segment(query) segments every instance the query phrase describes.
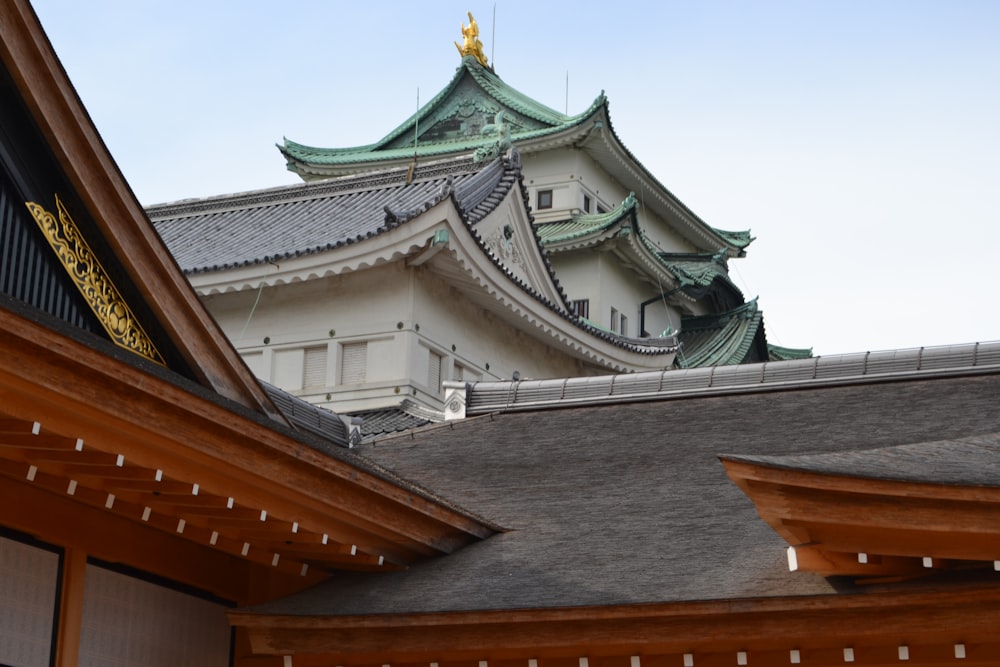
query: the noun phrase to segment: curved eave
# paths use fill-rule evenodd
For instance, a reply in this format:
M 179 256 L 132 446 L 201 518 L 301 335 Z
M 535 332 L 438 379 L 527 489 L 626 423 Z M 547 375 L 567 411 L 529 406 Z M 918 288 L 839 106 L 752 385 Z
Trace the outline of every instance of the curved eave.
M 756 298 L 729 312 L 684 319 L 681 324 L 681 339 L 683 344 L 685 334 L 696 335 L 697 331 L 705 329 L 716 329 L 715 333 L 705 336 L 695 345 L 688 344 L 683 345 L 677 357 L 676 363 L 679 368 L 695 368 L 700 367 L 733 365 L 747 362 L 751 350 L 757 345 L 762 361 L 767 359 L 763 330 L 763 316 L 756 306 Z M 715 319 L 720 322 L 720 326 L 710 326 Z
M 768 343 L 768 359 L 772 361 L 786 361 L 813 358 L 813 348 L 793 348 L 780 346 Z
M 601 110 L 601 120 L 608 126 L 597 125 L 578 141 L 578 145 L 600 163 L 626 187 L 634 191 L 643 205 L 666 219 L 680 223 L 676 229 L 697 248 L 710 251 L 726 248 L 731 258 L 745 256 L 745 248 L 752 240 L 748 232 L 728 232 L 717 230 L 703 221 L 664 186 L 624 145 L 615 131 L 610 118 L 609 105 L 606 101 Z M 529 151 L 528 146 L 521 146 L 524 153 Z
M 539 237 L 546 247 L 561 248 L 564 243 L 587 238 L 604 231 L 617 224 L 630 219 L 628 217 L 635 209 L 638 203 L 632 193 L 614 209 L 606 213 L 598 214 L 579 214 L 566 221 L 549 222 L 536 225 Z
M 448 252 L 436 252 L 428 264 L 440 271 L 449 261 L 455 262 L 460 270 L 450 276 L 467 288 L 489 297 L 490 301 L 500 303 L 513 321 L 542 338 L 555 341 L 580 359 L 609 370 L 624 372 L 667 366 L 672 362 L 676 347 L 649 346 L 592 327 L 510 272 L 458 210 L 454 198 L 448 197 L 427 211 L 379 234 L 377 243 L 368 237 L 328 250 L 283 259 L 279 267 L 267 264 L 247 265 L 228 270 L 191 274 L 192 285 L 203 295 L 258 289 L 327 277 L 401 260 L 417 261 L 433 248 L 435 231 L 446 228 L 449 233 Z
M 1000 486 L 972 484 L 942 484 L 859 475 L 818 472 L 809 465 L 807 456 L 796 462 L 781 461 L 781 457 L 721 457 L 728 475 L 754 503 L 760 516 L 790 544 L 790 569 L 863 578 L 926 576 L 949 569 L 978 567 L 991 571 L 1000 559 L 1000 524 L 995 520 L 1000 512 Z M 927 465 L 947 467 L 959 462 L 932 460 Z

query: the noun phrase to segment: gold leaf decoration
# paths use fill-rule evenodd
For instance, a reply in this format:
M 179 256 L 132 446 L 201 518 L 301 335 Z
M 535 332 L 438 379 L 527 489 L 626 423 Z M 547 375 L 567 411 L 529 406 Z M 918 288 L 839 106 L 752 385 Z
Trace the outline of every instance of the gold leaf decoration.
M 61 201 L 56 194 L 58 218 L 35 202 L 26 202 L 27 207 L 43 234 L 86 301 L 112 340 L 118 345 L 157 363 L 165 366 L 164 360 L 94 254 Z

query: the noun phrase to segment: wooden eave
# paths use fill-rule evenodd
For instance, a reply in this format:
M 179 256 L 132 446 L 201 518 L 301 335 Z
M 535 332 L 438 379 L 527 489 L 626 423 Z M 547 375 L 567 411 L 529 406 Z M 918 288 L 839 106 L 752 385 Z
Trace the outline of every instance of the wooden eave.
M 907 577 L 931 574 L 945 568 L 994 567 L 1000 560 L 1000 487 L 945 485 L 834 475 L 770 466 L 721 457 L 728 475 L 756 505 L 758 514 L 791 545 L 790 567 L 797 570 L 860 577 Z
M 763 598 L 655 604 L 381 616 L 314 616 L 270 615 L 230 610 L 231 623 L 246 630 L 255 656 L 290 656 L 292 667 L 437 664 L 441 667 L 483 665 L 524 666 L 534 659 L 539 667 L 576 667 L 583 664 L 606 667 L 695 665 L 713 667 L 743 664 L 761 667 L 795 664 L 824 666 L 843 665 L 848 648 L 855 664 L 870 666 L 900 665 L 900 647 L 904 647 L 911 665 L 991 664 L 1000 649 L 995 629 L 1000 621 L 1000 586 L 992 585 L 943 590 L 807 597 Z
M 174 382 L 170 374 L 139 369 L 111 345 L 93 347 L 8 309 L 0 307 L 0 396 L 0 476 L 30 493 L 44 491 L 145 528 L 151 527 L 235 558 L 299 576 L 342 569 L 377 569 L 403 567 L 417 559 L 445 554 L 495 532 L 484 523 L 346 453 L 340 456 L 323 452 L 291 432 L 276 428 L 266 417 L 223 400 L 208 391 Z
M 27 0 L 15 0 L 0 3 L 0 56 L 63 172 L 136 288 L 156 317 L 157 326 L 161 327 L 202 382 L 220 394 L 244 406 L 265 413 L 280 421 L 284 420 L 200 302 L 155 231 L 111 157 L 63 69 Z

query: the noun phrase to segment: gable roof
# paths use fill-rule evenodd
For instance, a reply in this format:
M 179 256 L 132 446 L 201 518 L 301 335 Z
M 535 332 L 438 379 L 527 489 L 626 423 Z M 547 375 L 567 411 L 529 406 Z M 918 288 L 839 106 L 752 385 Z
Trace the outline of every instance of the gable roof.
M 367 163 L 435 157 L 457 153 L 469 153 L 497 141 L 498 133 L 495 127 L 482 129 L 470 123 L 462 126 L 462 119 L 476 116 L 503 114 L 502 119 L 509 127 L 512 138 L 519 140 L 542 137 L 580 125 L 605 103 L 603 92 L 584 113 L 570 116 L 551 109 L 507 85 L 490 69 L 482 65 L 473 56 L 464 56 L 450 83 L 413 115 L 377 142 L 363 146 L 339 148 L 323 148 L 308 146 L 286 139 L 278 148 L 288 160 L 288 168 L 306 178 L 317 173 L 315 167 L 355 166 Z M 323 175 L 333 175 L 336 171 L 322 170 Z M 413 136 L 419 136 L 415 149 Z
M 114 266 L 105 267 L 117 276 L 120 289 L 127 285 L 132 307 L 147 315 L 142 326 L 159 334 L 173 349 L 198 382 L 245 406 L 283 420 L 257 382 L 198 299 L 146 217 L 96 131 L 27 2 L 3 3 L 0 55 L 19 107 L 7 111 L 25 114 L 32 137 L 17 133 L 16 140 L 38 142 L 46 148 L 7 156 L 11 172 L 28 171 L 27 159 L 35 160 L 29 170 L 52 173 L 62 191 L 20 192 L 20 196 L 51 212 L 57 209 L 56 199 L 78 198 L 78 208 L 71 214 L 79 223 L 89 225 L 89 246 L 104 248 L 106 262 L 113 258 Z M 51 155 L 51 163 L 42 164 Z

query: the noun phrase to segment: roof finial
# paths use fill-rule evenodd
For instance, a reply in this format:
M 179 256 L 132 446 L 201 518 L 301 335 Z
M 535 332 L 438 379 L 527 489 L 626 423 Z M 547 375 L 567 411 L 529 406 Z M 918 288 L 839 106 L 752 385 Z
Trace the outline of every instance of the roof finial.
M 470 22 L 468 27 L 465 26 L 464 21 L 461 25 L 461 30 L 463 37 L 463 44 L 455 43 L 456 47 L 459 51 L 462 57 L 469 56 L 475 57 L 479 63 L 485 67 L 488 67 L 487 59 L 483 51 L 483 47 L 482 43 L 479 39 L 479 32 L 478 25 L 471 12 L 467 12 Z

